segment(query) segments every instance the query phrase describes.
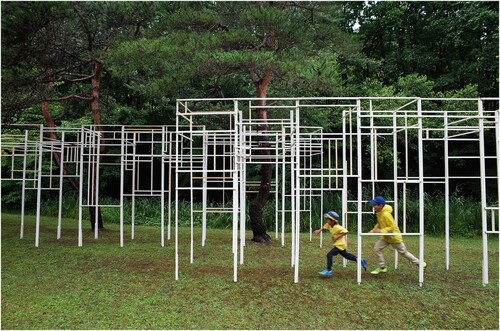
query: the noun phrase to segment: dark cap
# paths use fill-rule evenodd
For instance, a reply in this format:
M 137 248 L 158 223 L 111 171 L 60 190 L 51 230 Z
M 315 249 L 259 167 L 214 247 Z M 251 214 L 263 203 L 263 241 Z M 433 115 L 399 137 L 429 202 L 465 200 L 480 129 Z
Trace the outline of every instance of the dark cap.
M 385 198 L 381 196 L 377 196 L 372 200 L 368 201 L 369 204 L 374 205 L 385 205 L 386 203 L 385 199 L 383 199 Z
M 340 217 L 336 212 L 332 211 L 327 212 L 329 213 L 324 214 L 324 218 L 331 219 L 336 221 L 339 220 Z

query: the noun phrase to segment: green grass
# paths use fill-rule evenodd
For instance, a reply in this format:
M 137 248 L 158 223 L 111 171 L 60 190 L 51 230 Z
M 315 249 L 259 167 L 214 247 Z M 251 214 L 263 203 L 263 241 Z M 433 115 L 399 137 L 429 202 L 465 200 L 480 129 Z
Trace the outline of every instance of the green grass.
M 299 283 L 294 283 L 293 269 L 290 265 L 290 237 L 288 233 L 285 248 L 277 241 L 265 246 L 248 241 L 245 250 L 245 264 L 238 267 L 238 282 L 233 282 L 233 263 L 231 230 L 209 229 L 206 247 L 201 247 L 201 228 L 195 228 L 194 264 L 189 264 L 190 228 L 181 227 L 179 241 L 180 279 L 175 282 L 174 237 L 161 248 L 159 227 L 136 226 L 135 240 L 130 240 L 130 226 L 125 227 L 125 246 L 119 248 L 119 225 L 108 223 L 96 241 L 85 222 L 84 247 L 77 247 L 77 228 L 75 219 L 63 219 L 63 239 L 56 240 L 56 219 L 42 217 L 40 247 L 34 247 L 34 217 L 27 217 L 24 238 L 19 240 L 19 215 L 2 214 L 2 238 L 1 329 L 495 329 L 499 329 L 498 236 L 490 239 L 490 285 L 481 286 L 482 241 L 480 237 L 451 239 L 451 269 L 445 271 L 444 238 L 435 236 L 425 237 L 425 259 L 428 265 L 423 286 L 418 286 L 418 270 L 402 259 L 397 270 L 392 267 L 393 255 L 391 248 L 385 250 L 386 259 L 391 262 L 388 273 L 379 275 L 363 274 L 362 284 L 357 285 L 355 264 L 351 262 L 343 269 L 338 256 L 334 260 L 334 278 L 320 279 L 316 273 L 324 267 L 326 253 L 330 245 L 329 238 L 325 236 L 325 246 L 320 249 L 317 235 L 311 243 L 306 233 L 301 236 Z M 362 254 L 373 269 L 375 260 L 372 250 L 376 237 L 365 237 Z M 410 252 L 418 253 L 418 238 L 404 237 Z M 349 251 L 356 254 L 356 237 L 349 236 Z

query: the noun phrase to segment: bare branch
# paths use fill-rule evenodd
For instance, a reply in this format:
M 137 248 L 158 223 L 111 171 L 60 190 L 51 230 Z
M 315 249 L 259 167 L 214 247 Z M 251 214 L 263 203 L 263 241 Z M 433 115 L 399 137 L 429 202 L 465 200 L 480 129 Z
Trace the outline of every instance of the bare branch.
M 47 99 L 47 101 L 61 101 L 71 99 L 75 99 L 91 101 L 94 98 L 90 97 L 86 97 L 79 95 L 73 94 L 62 97 L 53 99 Z
M 82 77 L 73 79 L 69 79 L 62 77 L 62 80 L 66 82 L 70 82 L 72 83 L 88 81 L 92 79 L 94 75 L 93 74 L 91 75 L 86 75 Z

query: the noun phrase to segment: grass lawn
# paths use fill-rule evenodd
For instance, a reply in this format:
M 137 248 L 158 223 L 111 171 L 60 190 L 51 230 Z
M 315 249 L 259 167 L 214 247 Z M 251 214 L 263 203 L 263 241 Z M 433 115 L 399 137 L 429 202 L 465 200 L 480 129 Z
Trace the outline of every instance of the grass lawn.
M 300 245 L 299 283 L 294 283 L 289 233 L 283 248 L 279 239 L 268 245 L 255 244 L 249 241 L 251 233 L 246 234 L 245 264 L 238 267 L 238 282 L 233 282 L 232 231 L 209 229 L 206 247 L 201 247 L 201 228 L 195 228 L 194 264 L 190 264 L 190 228 L 180 228 L 180 279 L 175 281 L 174 238 L 166 242 L 165 247 L 160 246 L 160 231 L 158 227 L 136 226 L 134 240 L 130 240 L 130 226 L 126 226 L 124 247 L 119 247 L 119 225 L 109 224 L 96 241 L 91 230 L 84 230 L 84 246 L 77 248 L 77 225 L 75 220 L 63 219 L 63 238 L 56 240 L 56 219 L 42 218 L 40 247 L 34 247 L 34 216 L 26 219 L 24 240 L 19 239 L 19 215 L 1 214 L 1 329 L 342 329 L 499 329 L 499 238 L 492 236 L 490 242 L 490 284 L 482 287 L 482 238 L 451 238 L 451 270 L 445 269 L 445 240 L 440 237 L 425 237 L 425 259 L 428 265 L 423 286 L 418 286 L 418 270 L 401 258 L 397 271 L 393 266 L 393 250 L 389 247 L 385 250 L 390 272 L 376 276 L 364 271 L 361 286 L 356 283 L 356 264 L 351 262 L 343 269 L 339 255 L 334 260 L 334 278 L 328 279 L 318 278 L 318 271 L 324 268 L 326 254 L 330 246 L 330 239 L 324 235 L 325 244 L 321 249 L 318 235 L 310 243 L 308 234 L 303 234 Z M 363 252 L 370 269 L 374 268 L 375 258 L 371 248 L 378 237 L 364 237 Z M 415 237 L 404 237 L 408 249 L 417 256 L 419 240 Z M 356 254 L 356 235 L 349 235 L 349 251 Z

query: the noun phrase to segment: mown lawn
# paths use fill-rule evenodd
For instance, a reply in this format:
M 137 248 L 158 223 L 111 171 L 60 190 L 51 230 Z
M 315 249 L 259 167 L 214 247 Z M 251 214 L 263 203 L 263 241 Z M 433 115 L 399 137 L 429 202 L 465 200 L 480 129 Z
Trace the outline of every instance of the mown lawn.
M 24 240 L 19 239 L 19 215 L 2 214 L 1 229 L 1 329 L 8 329 L 475 329 L 499 329 L 499 265 L 498 238 L 490 239 L 490 285 L 481 286 L 482 238 L 451 238 L 451 269 L 446 271 L 444 237 L 425 237 L 425 259 L 428 265 L 423 286 L 418 286 L 418 270 L 402 259 L 397 270 L 392 267 L 393 254 L 390 248 L 385 249 L 386 260 L 391 261 L 388 273 L 379 275 L 364 273 L 361 285 L 356 283 L 356 265 L 351 262 L 343 269 L 337 256 L 334 261 L 334 277 L 330 279 L 319 278 L 317 272 L 324 268 L 325 255 L 331 243 L 325 235 L 325 246 L 320 249 L 317 235 L 310 243 L 308 233 L 301 238 L 299 283 L 294 283 L 289 234 L 284 248 L 278 240 L 267 246 L 246 241 L 245 264 L 238 267 L 238 282 L 233 282 L 232 231 L 209 229 L 206 247 L 201 247 L 201 228 L 195 228 L 194 265 L 189 262 L 190 228 L 180 228 L 180 279 L 175 282 L 174 265 L 174 240 L 166 241 L 165 247 L 160 246 L 160 231 L 158 227 L 136 226 L 135 240 L 130 240 L 130 226 L 125 227 L 125 247 L 119 247 L 119 226 L 111 223 L 97 241 L 90 230 L 84 230 L 84 247 L 77 247 L 76 220 L 68 219 L 63 220 L 63 238 L 56 241 L 56 221 L 51 218 L 42 218 L 40 247 L 34 247 L 34 217 L 26 219 Z M 367 237 L 364 241 L 363 253 L 371 269 L 375 260 L 372 250 L 376 237 Z M 404 237 L 410 252 L 418 253 L 418 238 Z M 356 255 L 356 237 L 350 234 L 349 250 Z

